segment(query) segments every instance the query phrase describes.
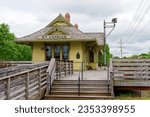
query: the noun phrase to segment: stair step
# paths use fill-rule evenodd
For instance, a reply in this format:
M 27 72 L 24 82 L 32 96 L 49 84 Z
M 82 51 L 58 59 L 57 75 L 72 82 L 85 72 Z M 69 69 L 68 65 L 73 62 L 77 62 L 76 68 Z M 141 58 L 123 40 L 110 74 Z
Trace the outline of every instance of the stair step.
M 103 80 L 80 80 L 81 83 L 109 83 L 111 81 Z M 74 83 L 79 81 L 77 80 L 54 80 L 54 84 L 55 82 L 59 82 L 64 83 L 62 82 L 69 83 Z
M 55 91 L 78 91 L 78 87 L 52 87 L 52 89 L 50 90 Z M 101 88 L 99 87 L 81 87 L 80 90 L 83 91 L 107 91 L 108 89 L 108 87 Z M 109 89 L 110 91 L 110 88 Z
M 75 95 L 47 95 L 46 94 L 45 99 L 49 100 L 47 99 L 54 100 L 94 100 L 107 99 L 113 99 L 113 97 L 111 96 L 87 96 L 83 95 L 85 96 L 79 95 L 81 96 Z
M 81 90 L 79 91 L 85 93 L 83 92 L 87 93 L 85 92 L 94 93 L 99 93 L 104 92 L 108 93 L 108 90 L 96 90 L 98 91 L 94 90 L 96 91 L 90 90 L 85 90 L 87 91 L 83 90 Z M 51 92 L 65 92 L 63 93 L 68 92 L 78 92 L 78 90 L 74 90 L 72 91 L 68 90 L 70 91 L 66 90 L 65 91 L 61 90 L 63 91 L 57 90 L 51 90 Z
M 96 85 L 92 84 L 88 84 L 84 85 L 85 84 L 80 84 L 81 89 L 82 88 L 86 87 L 84 88 L 88 87 L 92 87 L 97 88 L 97 87 L 104 88 L 109 86 L 111 85 L 104 85 L 94 84 Z M 67 87 L 66 88 L 68 87 L 72 88 L 70 87 L 78 87 L 78 84 L 53 84 L 52 87 L 65 87 L 63 88 Z
M 80 95 L 86 95 L 95 96 L 99 96 L 103 95 L 108 96 L 111 94 L 107 92 L 109 91 L 80 91 Z M 51 91 L 51 95 L 78 95 L 78 91 Z
M 52 95 L 46 95 L 45 99 L 50 99 L 55 100 L 60 99 L 64 100 L 62 99 L 69 99 L 69 100 L 73 99 L 77 100 L 78 99 L 84 99 L 82 100 L 87 99 L 111 99 L 113 98 L 110 93 L 111 89 L 111 87 L 107 87 L 110 85 L 110 81 L 104 80 L 81 80 L 80 83 L 80 94 L 78 97 L 78 81 L 76 80 L 68 80 L 56 79 L 58 80 L 54 80 L 52 85 L 51 94 Z
M 67 79 L 63 79 L 59 78 L 61 79 L 55 79 L 55 81 L 77 81 L 79 79 L 74 80 L 74 79 L 69 80 Z M 83 81 L 95 81 L 98 82 L 96 81 L 103 82 L 107 82 L 109 80 L 80 80 Z
M 53 82 L 53 85 L 78 85 L 78 82 L 70 82 L 72 83 L 64 82 Z M 80 85 L 109 85 L 111 83 L 100 83 L 94 82 L 96 83 L 84 82 L 85 83 L 80 82 Z

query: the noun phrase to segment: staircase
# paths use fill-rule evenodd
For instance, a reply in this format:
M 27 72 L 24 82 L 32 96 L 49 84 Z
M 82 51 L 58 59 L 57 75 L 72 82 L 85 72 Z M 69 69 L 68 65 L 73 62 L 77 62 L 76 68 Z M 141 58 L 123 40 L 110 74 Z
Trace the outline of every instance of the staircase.
M 81 80 L 79 85 L 77 80 L 66 80 L 55 79 L 52 85 L 50 94 L 45 96 L 45 99 L 52 100 L 70 100 L 86 100 L 107 99 L 112 99 L 113 97 L 110 92 L 111 92 L 110 84 L 111 83 L 106 80 Z

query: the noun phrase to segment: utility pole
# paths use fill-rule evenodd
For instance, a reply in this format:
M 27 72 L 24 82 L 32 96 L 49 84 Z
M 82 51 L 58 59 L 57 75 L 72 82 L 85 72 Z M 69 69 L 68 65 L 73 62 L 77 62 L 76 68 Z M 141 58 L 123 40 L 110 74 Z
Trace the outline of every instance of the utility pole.
M 112 22 L 106 22 L 104 19 L 104 25 L 103 23 L 104 27 L 104 43 L 103 47 L 104 55 L 103 53 L 104 57 L 104 69 L 106 69 L 107 62 L 105 61 L 107 60 L 106 57 L 106 39 L 114 29 L 115 27 L 116 22 L 117 24 L 117 18 L 114 18 L 110 21 Z M 106 28 L 110 28 L 111 30 L 110 31 L 106 36 Z
M 122 47 L 123 43 L 121 38 L 119 44 L 121 45 L 119 46 L 120 50 L 120 56 L 122 59 L 123 55 L 123 45 Z
M 149 48 L 149 59 L 150 57 L 150 46 Z
M 104 56 L 104 70 L 106 66 L 106 24 L 104 19 L 104 49 L 103 47 L 104 54 L 103 52 Z

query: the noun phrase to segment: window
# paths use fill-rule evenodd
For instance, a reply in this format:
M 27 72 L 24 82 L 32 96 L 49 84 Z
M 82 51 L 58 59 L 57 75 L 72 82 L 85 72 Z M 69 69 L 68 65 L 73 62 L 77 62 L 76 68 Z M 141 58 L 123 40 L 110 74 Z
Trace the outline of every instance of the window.
M 52 57 L 52 46 L 46 46 L 46 61 L 50 61 Z
M 77 52 L 76 57 L 76 59 L 80 59 L 80 54 L 81 53 Z
M 67 60 L 69 59 L 69 46 L 67 45 L 63 45 L 62 50 L 62 59 Z
M 94 62 L 94 52 L 90 51 L 89 54 L 89 56 L 90 62 Z
M 94 62 L 94 48 L 95 47 L 91 46 L 89 48 L 89 62 Z
M 60 46 L 59 45 L 55 45 L 54 48 L 54 58 L 55 58 L 60 60 Z

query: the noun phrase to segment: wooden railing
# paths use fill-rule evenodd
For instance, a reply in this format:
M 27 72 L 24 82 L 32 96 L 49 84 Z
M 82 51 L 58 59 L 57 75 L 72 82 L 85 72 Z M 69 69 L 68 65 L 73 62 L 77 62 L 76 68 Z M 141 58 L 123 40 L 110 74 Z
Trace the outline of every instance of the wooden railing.
M 73 61 L 68 61 L 58 60 L 60 61 L 56 61 L 56 76 L 54 77 L 58 78 L 68 75 L 73 74 Z
M 8 67 L 20 65 L 33 64 L 33 62 L 31 61 L 0 61 L 0 68 L 7 68 Z
M 31 69 L 32 70 L 27 70 L 3 77 L 0 78 L 0 99 L 15 100 L 22 99 L 20 100 L 37 99 L 41 99 L 44 95 L 45 90 L 46 92 L 47 80 L 47 75 L 46 71 L 48 67 L 48 64 L 42 65 L 40 63 L 39 67 L 38 65 Z
M 110 62 L 112 62 L 111 69 L 112 69 L 111 72 L 111 78 L 114 79 L 115 83 L 115 85 L 122 86 L 150 86 L 150 59 L 114 59 Z
M 51 94 L 51 86 L 53 82 L 56 77 L 55 76 L 56 67 L 56 63 L 55 59 L 51 59 L 51 61 L 47 70 L 47 75 L 48 73 L 47 78 L 47 90 L 46 94 Z
M 48 95 L 51 94 L 51 87 L 54 80 L 55 79 L 57 79 L 64 76 L 68 75 L 73 74 L 73 61 L 62 61 L 64 60 L 55 61 L 55 59 L 51 59 L 51 61 L 47 70 L 48 77 L 47 78 L 47 90 L 46 94 Z
M 55 59 L 53 59 L 49 62 L 51 63 L 45 62 L 37 64 L 27 65 L 21 66 L 17 66 L 6 68 L 0 69 L 0 99 L 12 100 L 16 100 L 20 99 L 23 100 L 40 99 L 43 97 L 47 89 L 47 93 L 50 93 L 51 91 L 51 86 L 53 82 L 54 79 L 57 78 L 68 75 L 73 73 L 73 62 L 71 61 L 55 61 Z

